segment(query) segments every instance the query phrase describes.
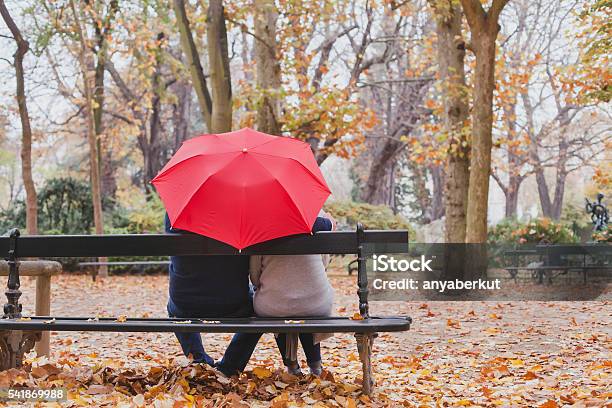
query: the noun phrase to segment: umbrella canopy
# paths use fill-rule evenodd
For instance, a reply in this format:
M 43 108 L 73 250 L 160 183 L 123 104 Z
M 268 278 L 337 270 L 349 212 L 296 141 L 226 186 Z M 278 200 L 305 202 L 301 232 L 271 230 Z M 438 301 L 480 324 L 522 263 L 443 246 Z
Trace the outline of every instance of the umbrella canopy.
M 264 241 L 284 236 L 309 232 L 330 191 L 324 179 L 308 144 L 293 138 L 273 136 L 246 128 L 237 131 L 220 134 L 204 135 L 185 141 L 176 153 L 152 181 L 166 208 L 172 227 L 204 235 L 229 244 L 239 249 Z

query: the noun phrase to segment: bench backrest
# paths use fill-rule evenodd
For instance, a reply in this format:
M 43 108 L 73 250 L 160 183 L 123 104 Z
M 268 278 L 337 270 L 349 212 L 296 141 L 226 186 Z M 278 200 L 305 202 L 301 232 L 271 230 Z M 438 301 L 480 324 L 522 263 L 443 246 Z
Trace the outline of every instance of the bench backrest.
M 18 230 L 12 230 L 10 236 L 0 237 L 0 254 L 6 254 L 9 265 L 9 275 L 6 294 L 5 317 L 19 317 L 21 312 L 19 284 L 19 265 L 18 258 L 31 257 L 43 258 L 50 257 L 162 256 L 217 255 L 290 255 L 313 254 L 358 254 L 358 291 L 360 313 L 365 318 L 369 317 L 368 304 L 368 279 L 366 273 L 366 254 L 374 250 L 378 253 L 408 252 L 408 230 L 366 230 L 359 224 L 355 232 L 336 231 L 321 232 L 311 235 L 297 235 L 280 238 L 251 246 L 240 251 L 226 244 L 213 239 L 191 233 L 181 234 L 109 235 L 74 235 L 20 236 Z
M 240 251 L 224 243 L 203 236 L 192 234 L 74 235 L 21 236 L 17 240 L 16 257 L 79 257 L 132 256 L 240 255 L 288 255 L 311 254 L 357 254 L 360 245 L 377 244 L 377 252 L 397 252 L 398 245 L 405 244 L 408 249 L 408 230 L 364 230 L 361 239 L 358 233 L 349 231 L 318 232 L 312 235 L 297 235 L 280 238 L 251 246 Z M 2 236 L 0 240 L 0 254 L 4 255 L 8 253 L 10 244 L 10 237 Z M 385 244 L 390 244 L 388 248 Z

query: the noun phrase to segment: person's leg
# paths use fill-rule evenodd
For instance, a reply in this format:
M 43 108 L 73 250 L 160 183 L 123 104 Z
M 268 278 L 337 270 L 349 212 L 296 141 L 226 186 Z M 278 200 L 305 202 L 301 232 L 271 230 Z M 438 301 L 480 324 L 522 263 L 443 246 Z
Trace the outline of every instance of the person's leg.
M 275 337 L 277 345 L 283 361 L 283 363 L 286 367 L 289 374 L 301 376 L 302 374 L 298 361 L 292 361 L 290 357 L 287 354 L 287 334 L 281 333 L 276 336 Z
M 214 359 L 205 352 L 202 341 L 201 334 L 192 332 L 188 333 L 175 332 L 177 338 L 185 356 L 187 357 L 191 356 L 194 362 L 199 363 L 205 363 L 210 365 L 214 365 Z M 170 300 L 168 301 L 167 310 L 170 317 L 188 317 L 181 313 L 181 310 Z
M 321 353 L 320 344 L 314 344 L 314 337 L 312 333 L 300 333 L 299 338 L 305 353 L 308 365 L 312 374 L 316 375 L 320 375 L 322 371 L 321 359 Z
M 263 333 L 236 333 L 233 337 L 222 358 L 216 365 L 217 369 L 227 376 L 231 376 L 239 373 L 243 371 L 248 363 L 253 352 L 259 340 Z

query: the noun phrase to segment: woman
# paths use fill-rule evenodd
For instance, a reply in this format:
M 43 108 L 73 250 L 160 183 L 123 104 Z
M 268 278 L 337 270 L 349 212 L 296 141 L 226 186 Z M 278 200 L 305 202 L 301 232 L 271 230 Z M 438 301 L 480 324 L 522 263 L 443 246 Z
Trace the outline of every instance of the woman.
M 292 255 L 290 256 L 251 256 L 250 263 L 250 279 L 256 289 L 253 300 L 254 309 L 257 316 L 268 317 L 322 317 L 331 315 L 333 303 L 333 289 L 327 278 L 326 271 L 329 256 L 319 255 Z M 320 341 L 331 336 L 331 334 L 320 334 L 300 333 L 299 338 L 305 353 L 310 373 L 319 376 L 322 371 Z M 276 338 L 279 349 L 283 357 L 283 361 L 289 373 L 295 375 L 302 374 L 296 358 L 287 355 L 286 351 L 287 335 L 279 334 Z M 326 214 L 322 212 L 318 215 L 332 219 Z M 332 220 L 333 230 L 335 225 Z

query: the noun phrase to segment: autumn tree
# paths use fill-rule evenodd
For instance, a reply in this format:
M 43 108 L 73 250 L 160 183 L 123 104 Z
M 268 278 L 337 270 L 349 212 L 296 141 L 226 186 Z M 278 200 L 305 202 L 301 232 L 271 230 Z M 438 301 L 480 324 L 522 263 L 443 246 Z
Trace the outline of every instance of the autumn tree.
M 180 32 L 181 46 L 187 59 L 193 83 L 199 103 L 201 112 L 203 116 L 209 132 L 214 133 L 220 133 L 230 131 L 232 126 L 232 100 L 231 77 L 229 66 L 228 46 L 226 24 L 223 4 L 221 0 L 210 0 L 206 15 L 207 50 L 210 85 L 210 91 L 201 62 L 200 55 L 193 37 L 192 27 L 187 14 L 187 9 L 184 0 L 174 0 L 173 4 L 178 26 Z
M 96 234 L 103 234 L 104 230 L 100 175 L 100 170 L 97 140 L 95 126 L 94 98 L 95 84 L 92 80 L 91 74 L 94 64 L 89 47 L 89 41 L 86 37 L 82 25 L 82 17 L 75 4 L 74 0 L 70 0 L 69 5 L 72 13 L 74 28 L 80 45 L 79 58 L 80 71 L 82 76 L 82 85 L 84 97 L 84 110 L 86 122 L 87 136 L 89 152 L 90 180 L 94 214 L 94 226 Z M 101 277 L 108 276 L 108 267 L 103 265 L 98 272 Z M 100 260 L 104 262 L 104 257 Z
M 37 219 L 37 196 L 32 174 L 32 133 L 26 97 L 24 71 L 23 61 L 26 54 L 29 50 L 29 43 L 23 36 L 19 28 L 14 21 L 4 1 L 0 0 L 0 14 L 9 29 L 16 44 L 17 48 L 14 54 L 14 64 L 16 83 L 16 97 L 22 130 L 21 157 L 22 177 L 26 193 L 26 227 L 28 234 L 38 234 Z
M 177 43 L 179 36 L 175 31 L 171 8 L 163 2 L 140 2 L 132 8 L 122 10 L 119 15 L 114 35 L 128 46 L 118 48 L 106 62 L 105 68 L 110 76 L 108 87 L 109 98 L 105 109 L 109 119 L 107 133 L 108 143 L 116 146 L 115 155 L 122 161 L 128 156 L 123 140 L 135 140 L 134 144 L 142 156 L 142 168 L 134 179 L 139 181 L 138 185 L 145 190 L 149 198 L 152 191 L 150 181 L 164 165 L 171 155 L 189 135 L 192 91 L 182 59 L 183 55 Z
M 118 0 L 111 0 L 107 5 L 100 1 L 86 1 L 85 13 L 93 28 L 93 52 L 95 61 L 94 66 L 93 111 L 94 131 L 96 136 L 98 160 L 101 175 L 100 186 L 102 194 L 106 196 L 114 197 L 116 189 L 115 170 L 112 165 L 112 155 L 105 154 L 104 143 L 105 138 L 104 131 L 104 123 L 105 87 L 106 62 L 108 58 L 109 46 L 109 41 L 112 35 L 113 21 L 119 8 Z
M 475 56 L 475 62 L 473 94 L 470 169 L 466 223 L 466 243 L 482 243 L 487 241 L 487 227 L 489 180 L 491 172 L 492 129 L 493 119 L 493 93 L 495 85 L 495 67 L 496 41 L 500 28 L 498 20 L 500 15 L 508 0 L 494 0 L 486 12 L 479 0 L 460 0 L 471 32 L 470 46 Z
M 425 14 L 424 7 L 414 10 L 388 10 L 382 18 L 382 31 L 375 34 L 384 39 L 384 49 L 374 56 L 381 58 L 366 71 L 358 83 L 365 90 L 362 97 L 371 104 L 380 122 L 367 135 L 373 151 L 362 194 L 362 198 L 368 203 L 392 205 L 394 193 L 394 165 L 400 153 L 410 154 L 411 144 L 407 144 L 408 140 L 415 135 L 421 121 L 431 113 L 423 104 L 433 81 L 430 60 L 422 46 L 417 46 L 414 40 L 419 36 L 428 36 L 427 28 L 418 24 Z M 411 172 L 417 176 L 416 181 L 425 183 L 426 170 L 420 160 L 408 160 Z M 410 49 L 406 47 L 406 43 L 414 43 Z M 368 41 L 377 41 L 377 36 Z
M 577 36 L 580 40 L 578 46 L 580 50 L 580 64 L 586 68 L 580 72 L 580 76 L 574 78 L 575 85 L 580 91 L 582 98 L 590 101 L 597 100 L 603 102 L 609 102 L 612 98 L 612 86 L 610 82 L 610 52 L 612 48 L 612 23 L 610 19 L 612 12 L 612 2 L 608 0 L 596 0 L 592 2 L 585 2 L 579 13 L 579 31 Z
M 355 20 L 363 16 L 349 11 L 356 5 L 347 0 L 338 2 L 326 0 L 318 2 L 277 2 L 275 11 L 272 2 L 261 2 L 262 7 L 253 8 L 252 0 L 242 2 L 232 2 L 227 4 L 228 21 L 239 30 L 246 41 L 240 45 L 242 62 L 245 67 L 244 76 L 237 81 L 236 106 L 236 121 L 239 126 L 256 126 L 258 119 L 252 111 L 264 112 L 259 109 L 267 105 L 279 110 L 277 120 L 282 135 L 299 138 L 311 144 L 318 163 L 323 163 L 332 153 L 344 158 L 355 154 L 355 149 L 363 140 L 364 129 L 371 127 L 376 119 L 369 109 L 364 109 L 358 102 L 358 93 L 357 81 L 362 73 L 379 60 L 379 55 L 373 60 L 364 55 L 352 60 L 352 46 L 365 52 L 371 44 L 370 34 L 373 21 L 372 8 L 366 4 L 369 23 L 364 23 L 361 31 Z M 276 12 L 276 43 L 260 40 L 268 34 L 261 30 L 272 28 L 265 20 L 263 26 L 253 26 L 253 21 L 264 19 L 273 19 Z M 264 67 L 262 57 L 266 58 L 265 70 L 275 75 L 254 77 L 248 68 L 254 59 L 258 70 Z M 350 71 L 350 76 L 337 76 L 338 69 Z M 275 87 L 280 78 L 280 88 Z M 270 46 L 275 47 L 275 52 L 271 52 Z M 248 50 L 253 50 L 254 58 Z
M 447 147 L 447 156 L 445 168 L 446 181 L 445 186 L 445 243 L 464 243 L 466 238 L 466 217 L 468 201 L 469 169 L 469 150 L 467 137 L 468 103 L 465 69 L 465 54 L 466 46 L 462 32 L 463 12 L 458 2 L 451 0 L 434 0 L 429 1 L 435 13 L 438 57 L 438 70 L 442 88 L 443 110 L 442 117 Z
M 257 89 L 262 93 L 257 105 L 257 129 L 263 132 L 276 135 L 281 135 L 280 116 L 281 112 L 280 103 L 281 77 L 279 52 L 277 44 L 277 29 L 278 12 L 274 0 L 255 0 L 255 16 L 254 20 L 255 30 L 255 38 L 254 45 L 255 49 Z
M 581 168 L 598 156 L 604 147 L 604 135 L 608 128 L 605 124 L 605 114 L 597 108 L 598 100 L 587 96 L 593 88 L 585 86 L 590 77 L 601 75 L 601 68 L 598 64 L 590 65 L 581 60 L 584 51 L 577 52 L 579 44 L 573 36 L 565 33 L 565 28 L 575 23 L 576 3 L 571 1 L 519 1 L 512 2 L 508 9 L 516 18 L 517 24 L 504 33 L 503 45 L 500 49 L 501 55 L 497 62 L 498 75 L 496 99 L 499 115 L 496 125 L 498 134 L 496 144 L 506 159 L 495 161 L 492 175 L 506 196 L 506 216 L 516 215 L 519 186 L 529 176 L 534 174 L 543 215 L 555 219 L 560 217 L 565 199 L 566 182 L 569 175 Z M 575 43 L 577 48 L 566 46 Z

